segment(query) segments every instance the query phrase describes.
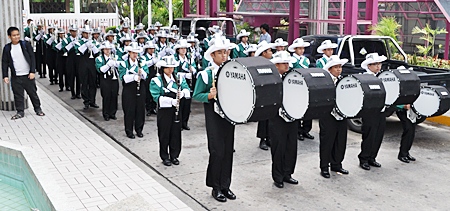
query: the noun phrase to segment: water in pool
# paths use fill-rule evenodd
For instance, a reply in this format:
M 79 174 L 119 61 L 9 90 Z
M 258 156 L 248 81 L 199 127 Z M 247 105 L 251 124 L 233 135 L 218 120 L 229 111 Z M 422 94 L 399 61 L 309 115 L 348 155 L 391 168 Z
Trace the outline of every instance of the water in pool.
M 24 191 L 18 188 L 9 185 L 0 181 L 0 211 L 29 211 L 31 210 L 31 206 L 28 201 L 24 193 Z

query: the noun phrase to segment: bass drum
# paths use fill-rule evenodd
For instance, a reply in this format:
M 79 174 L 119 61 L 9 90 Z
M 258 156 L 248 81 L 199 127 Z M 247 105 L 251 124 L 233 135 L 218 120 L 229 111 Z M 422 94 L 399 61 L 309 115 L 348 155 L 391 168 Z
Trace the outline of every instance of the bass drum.
M 316 68 L 309 69 L 295 69 L 288 72 L 283 75 L 283 102 L 280 114 L 286 121 L 291 122 L 300 119 L 316 119 L 321 117 L 326 114 L 330 114 L 335 104 L 335 99 L 336 95 L 334 83 L 329 73 L 322 69 Z
M 396 69 L 392 70 L 386 70 L 379 73 L 377 77 L 381 79 L 386 91 L 386 96 L 385 105 L 389 106 L 393 105 L 410 104 L 414 102 L 418 98 L 420 91 L 420 80 L 416 73 L 412 71 L 405 69 Z
M 383 109 L 385 102 L 386 91 L 380 79 L 371 74 L 358 74 L 356 75 L 349 75 L 342 78 L 337 82 L 336 89 L 336 110 L 342 117 L 349 118 L 360 117 L 363 115 L 368 113 L 379 112 Z
M 418 115 L 425 117 L 439 116 L 447 112 L 450 108 L 450 97 L 448 91 L 445 87 L 441 86 L 431 85 L 421 87 L 420 94 L 416 101 L 412 104 L 412 108 L 414 112 Z
M 217 99 L 218 111 L 216 111 L 221 116 L 233 124 L 241 124 L 249 122 L 262 121 L 275 117 L 277 114 L 282 102 L 282 81 L 277 69 L 273 63 L 269 60 L 262 57 L 249 57 L 245 58 L 239 58 L 230 60 L 223 64 L 219 69 L 216 76 Z

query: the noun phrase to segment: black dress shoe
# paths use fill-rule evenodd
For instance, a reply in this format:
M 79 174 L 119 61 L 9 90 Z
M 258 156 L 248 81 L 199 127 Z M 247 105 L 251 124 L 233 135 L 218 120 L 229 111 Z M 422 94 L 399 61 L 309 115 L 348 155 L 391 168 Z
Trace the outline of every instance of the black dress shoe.
M 274 185 L 279 188 L 283 188 L 284 186 L 283 182 L 275 182 L 274 180 Z
M 213 188 L 212 193 L 213 198 L 220 202 L 226 202 L 227 200 L 226 196 L 219 190 L 215 189 L 214 190 Z
M 111 116 L 110 119 L 117 120 L 117 117 L 115 116 Z
M 365 170 L 370 170 L 370 166 L 369 163 L 365 162 L 364 163 L 360 163 L 360 167 Z
M 287 183 L 297 185 L 298 183 L 298 181 L 297 180 L 292 178 L 293 177 L 288 177 L 290 178 L 285 178 L 283 181 Z
M 59 89 L 59 92 L 63 92 L 63 89 Z
M 268 150 L 268 145 L 267 147 L 266 142 L 264 138 L 261 138 L 259 146 L 260 149 L 264 150 Z
M 171 166 L 172 164 L 172 162 L 168 159 L 164 159 L 163 162 L 164 165 L 167 166 Z
M 306 138 L 310 139 L 314 139 L 314 135 L 313 137 L 310 133 L 305 133 L 302 135 Z
M 171 160 L 171 163 L 175 165 L 179 165 L 180 162 L 179 161 L 177 158 L 175 158 Z
M 153 114 L 157 114 L 157 110 L 156 109 L 152 109 L 150 112 Z
M 297 137 L 298 140 L 303 141 L 304 141 L 304 137 L 303 134 L 298 134 Z
M 106 121 L 109 121 L 111 119 L 108 117 L 104 117 L 105 122 Z
M 54 83 L 52 82 L 50 82 L 50 85 L 54 85 Z
M 77 99 L 81 99 L 81 96 L 79 95 L 76 96 Z
M 349 171 L 342 168 L 336 168 L 338 169 L 331 168 L 331 172 L 332 171 L 343 174 L 349 174 Z
M 416 158 L 415 158 L 408 154 L 407 156 L 406 156 L 408 160 L 412 161 L 416 161 Z
M 77 96 L 72 96 L 71 98 L 72 100 L 77 98 L 75 97 Z
M 93 103 L 89 104 L 90 106 L 90 107 L 96 108 L 100 108 L 99 107 L 97 104 Z
M 190 127 L 186 125 L 185 125 L 181 127 L 183 128 L 181 129 L 190 130 Z
M 143 133 L 142 132 L 138 132 L 137 135 L 137 137 L 142 138 L 143 137 Z
M 71 90 L 70 86 L 69 88 L 66 88 L 66 91 L 71 91 Z
M 367 163 L 371 166 L 376 167 L 381 167 L 381 164 L 375 161 L 370 161 Z
M 236 199 L 236 195 L 229 189 L 225 189 L 223 190 L 222 191 L 223 195 L 227 198 L 231 200 L 235 200 Z
M 82 109 L 87 110 L 89 109 L 89 105 L 84 105 L 84 108 Z
M 270 147 L 271 145 L 271 140 L 268 136 L 265 140 L 267 146 Z
M 151 116 L 151 112 L 149 111 L 147 111 L 146 116 Z
M 131 139 L 135 139 L 135 135 L 133 134 L 128 134 L 127 137 Z
M 322 177 L 326 178 L 330 178 L 330 174 L 328 169 L 323 169 L 323 171 L 322 169 L 320 173 Z
M 399 160 L 405 163 L 410 163 L 410 160 L 406 157 L 398 157 Z

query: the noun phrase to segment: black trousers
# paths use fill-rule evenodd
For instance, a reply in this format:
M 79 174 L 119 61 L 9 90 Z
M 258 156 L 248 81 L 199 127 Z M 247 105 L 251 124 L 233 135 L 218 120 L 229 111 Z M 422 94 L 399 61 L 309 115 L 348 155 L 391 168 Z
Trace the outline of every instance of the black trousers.
M 181 122 L 175 122 L 175 108 L 173 107 L 171 108 L 159 108 L 157 116 L 157 123 L 158 133 L 160 148 L 160 157 L 162 160 L 169 159 L 174 159 L 179 157 L 181 150 Z
M 67 57 L 63 56 L 64 53 L 63 52 L 59 52 L 57 53 L 56 62 L 56 72 L 58 72 L 59 82 L 59 87 L 61 90 L 64 89 L 64 85 L 67 88 L 69 88 L 69 81 L 67 75 L 66 62 L 67 64 Z
M 269 120 L 266 120 L 262 121 L 258 121 L 257 130 L 257 134 L 255 135 L 259 138 L 269 138 Z
M 24 91 L 26 91 L 28 95 L 29 96 L 34 108 L 34 111 L 37 112 L 41 111 L 41 105 L 40 100 L 37 94 L 37 89 L 35 81 L 35 79 L 31 80 L 28 78 L 28 74 L 24 76 L 13 76 L 11 79 L 11 85 L 14 96 L 15 105 L 16 107 L 17 113 L 23 116 L 24 116 Z
M 41 77 L 43 74 L 43 67 L 44 53 L 43 55 L 44 47 L 42 41 L 37 41 L 36 44 L 36 50 L 35 54 L 36 62 L 36 73 L 38 73 Z
M 189 117 L 191 112 L 191 103 L 192 99 L 190 99 L 182 98 L 180 101 L 180 106 L 181 118 L 182 126 L 187 126 L 188 124 Z M 191 95 L 192 97 L 192 92 Z
M 342 168 L 342 163 L 345 154 L 347 141 L 347 123 L 345 120 L 339 121 L 335 119 L 332 115 L 326 115 L 319 119 L 320 134 L 320 168 L 323 169 L 328 168 L 330 163 L 332 169 L 338 169 Z
M 402 123 L 403 131 L 400 144 L 400 150 L 398 156 L 401 157 L 405 157 L 409 155 L 409 150 L 411 149 L 414 139 L 415 135 L 416 123 L 412 123 L 407 117 L 407 111 L 405 110 L 401 110 L 396 112 L 398 117 Z
M 141 80 L 140 87 L 140 96 L 137 96 L 137 82 L 134 81 L 129 83 L 123 83 L 122 96 L 122 104 L 124 116 L 125 131 L 127 135 L 133 134 L 133 128 L 138 133 L 142 132 L 145 120 L 145 97 L 144 80 Z
M 375 161 L 376 158 L 381 145 L 385 130 L 386 124 L 386 118 L 384 113 L 375 112 L 370 114 L 364 115 L 362 118 L 363 123 L 362 128 L 362 136 L 361 151 L 358 156 L 361 163 L 371 161 Z
M 56 70 L 56 58 L 57 52 L 51 48 L 52 47 L 47 45 L 46 52 L 46 62 L 48 67 L 49 79 L 50 82 L 57 82 L 58 74 Z
M 145 80 L 145 84 L 146 96 L 145 105 L 146 111 L 150 111 L 154 109 L 156 109 L 157 104 L 156 103 L 151 95 L 149 87 L 151 80 L 153 77 L 150 78 L 150 76 Z
M 68 54 L 66 66 L 68 79 L 71 90 L 72 97 L 75 96 L 79 96 L 80 94 L 80 87 L 79 68 L 80 58 L 76 54 L 75 52 L 71 52 Z
M 93 58 L 89 58 L 89 54 L 85 54 L 85 55 L 80 56 L 80 67 L 79 72 L 81 87 L 81 94 L 83 101 L 84 105 L 95 104 L 96 95 L 97 89 L 97 82 L 96 84 L 97 77 L 97 73 L 95 65 L 95 59 Z
M 213 100 L 208 103 L 204 103 L 205 119 L 208 143 L 209 160 L 206 177 L 206 185 L 218 190 L 229 189 L 231 182 L 234 142 L 234 136 L 235 126 L 214 112 Z
M 298 121 L 298 134 L 305 134 L 310 132 L 312 128 L 312 120 L 300 120 L 302 121 Z
M 102 98 L 102 113 L 104 118 L 115 117 L 116 115 L 118 104 L 118 98 L 119 84 L 118 79 L 112 81 L 112 77 L 108 77 L 104 78 L 103 73 L 100 78 L 101 82 L 100 83 L 100 90 Z
M 297 157 L 297 127 L 298 123 L 297 121 L 291 122 L 287 122 L 277 115 L 277 116 L 269 120 L 268 124 L 269 126 L 269 133 L 271 140 L 272 169 L 272 177 L 274 181 L 279 183 L 283 182 L 283 178 L 290 178 L 294 171 L 296 163 Z

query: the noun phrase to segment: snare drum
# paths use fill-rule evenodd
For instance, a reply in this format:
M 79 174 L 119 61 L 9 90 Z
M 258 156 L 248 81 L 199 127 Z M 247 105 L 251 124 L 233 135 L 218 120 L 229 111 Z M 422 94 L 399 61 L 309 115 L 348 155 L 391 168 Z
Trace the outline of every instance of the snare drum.
M 450 108 L 450 97 L 448 91 L 445 87 L 433 85 L 429 85 L 427 86 L 423 86 L 420 90 L 420 94 L 416 101 L 411 106 L 414 112 L 419 115 L 425 117 L 438 116 L 443 114 L 447 112 Z
M 367 113 L 379 112 L 383 109 L 385 102 L 386 91 L 380 79 L 375 76 L 371 74 L 356 74 L 354 75 L 349 75 L 342 78 L 337 82 L 336 89 L 336 111 L 342 116 L 346 118 L 360 117 Z
M 335 104 L 335 99 L 336 95 L 335 86 L 329 73 L 322 69 L 316 68 L 309 69 L 295 69 L 288 72 L 283 75 L 283 102 L 280 113 L 282 118 L 289 122 L 299 119 L 315 119 L 331 112 Z
M 217 113 L 228 121 L 233 124 L 240 124 L 249 122 L 262 121 L 275 117 L 277 114 L 282 102 L 282 81 L 277 69 L 274 64 L 267 59 L 260 57 L 249 57 L 245 58 L 239 58 L 230 60 L 223 64 L 219 69 L 216 76 L 217 100 L 218 109 Z
M 414 102 L 418 98 L 420 91 L 420 80 L 416 73 L 412 71 L 406 69 L 402 70 L 395 69 L 393 70 L 386 70 L 379 73 L 377 77 L 381 79 L 386 91 L 386 96 L 385 105 L 391 105 L 410 104 Z

